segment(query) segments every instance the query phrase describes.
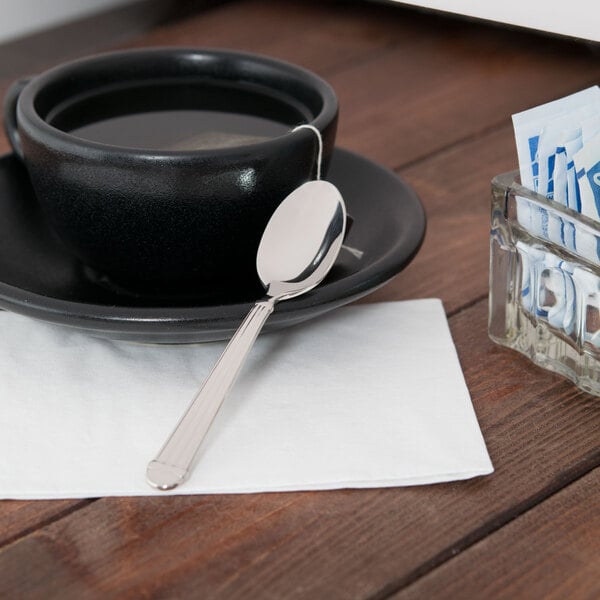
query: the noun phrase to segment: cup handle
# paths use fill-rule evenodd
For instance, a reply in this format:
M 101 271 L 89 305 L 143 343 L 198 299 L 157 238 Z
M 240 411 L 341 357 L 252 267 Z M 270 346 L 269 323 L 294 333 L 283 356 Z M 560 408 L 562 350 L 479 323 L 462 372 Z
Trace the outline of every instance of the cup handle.
M 29 82 L 33 78 L 29 77 L 15 81 L 9 88 L 4 99 L 4 124 L 5 130 L 14 151 L 22 161 L 24 159 L 24 155 L 21 144 L 20 136 L 18 131 L 17 114 L 17 105 L 18 99 L 22 90 Z

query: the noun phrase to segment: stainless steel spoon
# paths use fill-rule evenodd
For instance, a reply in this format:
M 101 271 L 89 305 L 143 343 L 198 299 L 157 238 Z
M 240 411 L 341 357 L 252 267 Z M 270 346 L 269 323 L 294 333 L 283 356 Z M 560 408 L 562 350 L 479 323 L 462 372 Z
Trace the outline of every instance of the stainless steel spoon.
M 345 205 L 337 188 L 326 181 L 318 180 L 308 182 L 297 188 L 282 202 L 271 218 L 262 236 L 257 255 L 257 272 L 266 290 L 266 297 L 255 304 L 231 340 L 195 398 L 155 459 L 149 463 L 146 474 L 149 484 L 161 490 L 168 490 L 176 487 L 188 477 L 192 462 L 226 395 L 232 386 L 247 356 L 266 320 L 273 311 L 276 303 L 303 294 L 318 285 L 329 271 L 338 255 L 344 236 L 346 221 Z

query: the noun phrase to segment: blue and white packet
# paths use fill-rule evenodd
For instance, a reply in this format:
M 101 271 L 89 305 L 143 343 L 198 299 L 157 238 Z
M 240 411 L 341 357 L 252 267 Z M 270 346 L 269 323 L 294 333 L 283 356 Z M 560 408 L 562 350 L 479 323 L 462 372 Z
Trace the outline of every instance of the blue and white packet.
M 600 206 L 590 203 L 589 189 L 586 189 L 586 202 L 582 203 L 574 157 L 600 132 L 600 88 L 596 86 L 517 114 L 513 118 L 522 184 L 535 192 L 596 220 L 600 220 Z M 517 217 L 520 223 L 533 234 L 562 245 L 572 250 L 576 248 L 575 232 L 573 228 L 565 228 L 558 220 L 549 218 L 547 211 L 537 208 L 517 199 Z
M 588 140 L 579 151 L 575 154 L 574 159 L 575 170 L 580 197 L 581 207 L 581 213 L 593 219 L 600 221 L 600 134 L 596 134 L 595 136 Z
M 513 125 L 515 134 L 522 186 L 538 192 L 539 169 L 538 158 L 538 147 L 541 133 L 551 122 L 557 118 L 589 105 L 600 103 L 600 89 L 597 85 L 554 101 L 523 111 L 512 116 Z
M 596 269 L 565 259 L 560 247 L 572 252 L 595 265 L 600 265 L 600 237 L 597 229 L 563 212 L 537 206 L 523 197 L 517 197 L 517 218 L 522 227 L 539 239 L 541 243 L 517 242 L 516 247 L 522 268 L 520 303 L 525 312 L 569 336 L 580 338 L 600 349 L 600 317 L 588 323 L 589 315 L 600 314 L 600 280 Z M 514 115 L 513 120 L 522 185 L 555 203 L 569 208 L 600 223 L 600 88 L 596 86 Z M 552 242 L 558 250 L 546 246 L 544 241 Z
M 527 313 L 535 315 L 536 319 L 548 322 L 551 326 L 567 335 L 573 335 L 576 324 L 576 295 L 573 280 L 573 275 L 576 268 L 576 264 L 562 259 L 540 246 L 533 245 L 517 240 L 516 247 L 520 259 L 521 273 L 520 304 Z
M 550 199 L 556 200 L 566 194 L 566 188 L 560 190 L 556 181 L 557 170 L 560 166 L 557 161 L 561 152 L 566 153 L 566 144 L 575 140 L 583 138 L 583 124 L 587 123 L 588 135 L 596 122 L 600 122 L 600 99 L 580 107 L 547 122 L 540 133 L 538 145 L 538 162 L 539 168 L 538 187 L 536 191 Z
M 586 144 L 594 137 L 600 133 L 600 114 L 596 114 L 583 120 L 581 124 L 582 136 L 582 144 Z
M 565 157 L 568 172 L 569 156 L 567 149 L 567 144 L 582 137 L 582 121 L 593 120 L 600 114 L 600 88 L 596 86 L 516 114 L 512 117 L 518 154 L 521 182 L 524 187 L 553 199 L 556 185 L 555 170 L 563 168 Z M 555 224 L 549 221 L 547 212 L 533 207 L 517 200 L 517 217 L 520 223 L 532 233 L 559 243 L 567 243 L 567 239 L 562 239 L 563 232 L 556 229 Z M 558 194 L 560 203 L 569 207 L 568 176 L 562 170 L 556 174 L 562 187 Z M 577 185 L 577 177 L 571 177 L 572 189 Z M 557 154 L 567 156 L 559 156 L 557 165 Z
M 565 143 L 565 149 L 567 161 L 567 170 L 566 174 L 567 182 L 567 206 L 577 212 L 581 212 L 581 203 L 575 169 L 574 156 L 583 146 L 583 134 L 576 138 Z
M 600 348 L 600 322 L 592 316 L 600 314 L 600 278 L 596 274 L 581 266 L 576 266 L 573 272 L 573 280 L 575 284 L 578 297 L 577 308 L 580 312 L 578 316 L 578 320 L 582 325 L 582 331 L 579 333 L 582 338 L 582 342 L 590 344 L 596 348 Z

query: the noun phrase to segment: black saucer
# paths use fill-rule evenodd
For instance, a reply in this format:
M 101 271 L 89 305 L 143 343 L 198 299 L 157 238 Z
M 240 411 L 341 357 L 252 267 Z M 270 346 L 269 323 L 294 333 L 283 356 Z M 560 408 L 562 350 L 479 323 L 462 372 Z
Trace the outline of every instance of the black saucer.
M 0 307 L 46 321 L 75 327 L 97 336 L 142 342 L 183 343 L 228 339 L 236 329 L 254 301 L 263 295 L 260 284 L 214 290 L 196 289 L 183 294 L 164 295 L 135 293 L 117 286 L 86 268 L 65 249 L 48 226 L 35 198 L 25 170 L 14 155 L 0 157 Z M 326 280 L 314 290 L 301 297 L 280 303 L 267 323 L 266 332 L 299 323 L 365 295 L 382 285 L 406 266 L 418 251 L 424 237 L 426 220 L 423 208 L 414 191 L 392 172 L 356 154 L 338 148 L 334 154 L 328 178 L 341 190 L 354 223 L 345 244 L 365 253 L 360 259 L 344 249 Z

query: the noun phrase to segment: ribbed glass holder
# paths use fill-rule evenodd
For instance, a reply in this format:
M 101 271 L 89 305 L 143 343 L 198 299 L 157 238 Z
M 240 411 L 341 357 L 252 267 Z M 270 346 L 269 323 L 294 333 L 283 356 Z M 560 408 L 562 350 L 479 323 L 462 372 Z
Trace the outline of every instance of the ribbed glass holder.
M 565 376 L 587 392 L 600 396 L 600 224 L 570 209 L 522 187 L 516 171 L 498 176 L 492 180 L 490 255 L 489 335 L 496 343 L 515 349 L 528 357 L 537 365 Z

